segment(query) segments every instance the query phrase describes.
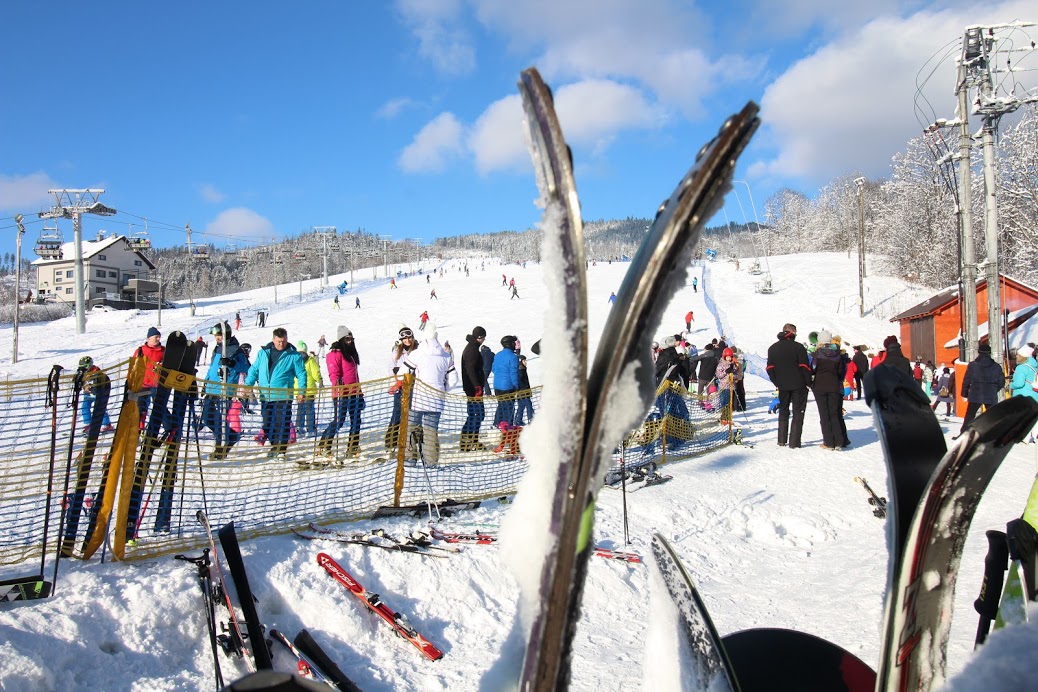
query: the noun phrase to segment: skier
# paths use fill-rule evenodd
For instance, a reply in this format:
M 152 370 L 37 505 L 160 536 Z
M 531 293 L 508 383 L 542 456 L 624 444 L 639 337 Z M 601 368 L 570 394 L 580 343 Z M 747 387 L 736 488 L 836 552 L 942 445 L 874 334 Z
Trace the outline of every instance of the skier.
M 685 317 L 685 324 L 686 326 L 685 331 L 690 333 L 691 329 L 691 325 L 694 319 L 693 311 L 690 310 Z
M 427 274 L 426 276 L 427 282 L 428 285 L 431 281 L 431 275 Z
M 495 354 L 492 369 L 495 393 L 498 397 L 498 404 L 494 419 L 494 426 L 498 427 L 502 422 L 513 425 L 515 399 L 513 395 L 517 390 L 519 385 L 518 358 L 515 352 L 515 337 L 506 334 L 501 340 L 502 350 Z
M 317 344 L 318 346 L 317 357 L 320 358 L 324 357 L 327 345 L 326 336 L 322 334 L 319 338 Z
M 611 292 L 608 301 L 611 304 L 615 303 L 616 299 L 616 297 L 615 292 Z
M 945 403 L 945 412 L 944 417 L 946 421 L 952 414 L 952 407 L 954 403 L 954 395 L 955 389 L 954 374 L 949 367 L 944 367 L 941 374 L 938 379 L 937 384 L 938 389 L 936 397 L 931 407 L 935 412 L 939 404 Z M 1038 391 L 1034 394 L 1038 397 Z
M 896 336 L 890 335 L 884 341 L 884 349 L 882 363 L 896 367 L 913 376 L 912 367 L 910 361 L 903 355 L 900 344 Z M 872 367 L 876 367 L 876 363 L 873 363 Z
M 204 359 L 203 354 L 207 354 L 208 344 L 200 334 L 196 340 L 196 366 L 201 364 Z
M 860 345 L 854 347 L 855 352 L 852 359 L 856 367 L 854 375 L 854 379 L 856 391 L 856 397 L 859 401 L 862 397 L 862 383 L 864 376 L 868 371 L 870 366 L 869 360 L 867 356 L 864 352 L 864 346 Z
M 292 416 L 292 396 L 296 382 L 304 390 L 307 385 L 307 375 L 301 354 L 288 341 L 286 328 L 274 328 L 272 341 L 260 349 L 256 359 L 246 374 L 244 385 L 248 387 L 258 385 L 264 419 L 267 423 L 266 436 L 271 445 L 270 458 L 284 459 L 289 441 Z
M 246 354 L 231 330 L 230 325 L 225 322 L 213 326 L 210 331 L 215 340 L 214 351 L 206 377 L 206 383 L 200 419 L 200 424 L 212 430 L 216 442 L 210 459 L 219 460 L 226 458 L 228 451 L 240 439 L 241 429 L 235 430 L 230 424 L 228 417 L 231 407 L 231 398 L 237 396 L 239 383 L 243 380 L 249 369 L 249 362 Z
M 844 372 L 841 372 L 841 362 L 838 348 L 829 337 L 820 335 L 818 346 L 814 354 L 813 371 L 813 391 L 818 410 L 823 441 L 820 447 L 825 450 L 837 451 L 842 447 L 843 437 L 840 426 Z
M 731 421 L 731 413 L 735 406 L 734 397 L 735 381 L 743 377 L 741 369 L 735 357 L 733 349 L 725 347 L 715 373 L 715 377 L 718 383 L 718 409 L 721 415 L 720 421 L 722 425 L 729 425 Z
M 147 412 L 153 395 L 158 384 L 158 374 L 155 368 L 161 364 L 166 350 L 161 343 L 161 333 L 155 326 L 148 329 L 145 343 L 136 349 L 134 357 L 145 359 L 145 371 L 142 386 L 137 398 L 137 402 L 139 413 L 139 428 L 144 430 Z
M 806 408 L 808 389 L 812 379 L 812 373 L 805 347 L 796 340 L 796 326 L 788 322 L 777 336 L 778 341 L 769 347 L 766 370 L 772 382 L 779 391 L 780 401 L 778 419 L 778 445 L 793 448 L 800 448 L 804 416 Z M 790 422 L 790 411 L 792 407 L 792 422 Z
M 513 299 L 519 298 L 518 290 L 517 289 L 514 283 L 511 287 L 511 296 L 510 300 Z
M 318 459 L 326 463 L 331 460 L 333 440 L 349 415 L 350 424 L 346 456 L 355 458 L 360 456 L 360 439 L 361 413 L 366 406 L 360 385 L 359 372 L 360 360 L 352 332 L 345 325 L 338 325 L 336 333 L 336 341 L 332 343 L 326 358 L 326 364 L 332 389 L 332 396 L 335 403 L 335 416 L 328 424 L 322 434 L 317 447 Z
M 978 357 L 968 365 L 961 384 L 961 396 L 969 401 L 967 406 L 959 432 L 953 439 L 960 436 L 978 413 L 981 406 L 989 407 L 997 403 L 999 392 L 1005 387 L 1005 375 L 1001 366 L 992 359 L 990 343 L 981 343 L 978 347 Z
M 85 425 L 82 429 L 83 435 L 87 435 L 91 427 L 96 421 L 97 416 L 102 418 L 100 432 L 109 432 L 114 429 L 109 416 L 105 407 L 95 406 L 98 398 L 107 401 L 111 386 L 111 381 L 107 374 L 98 367 L 90 356 L 83 356 L 79 362 L 79 368 L 85 372 L 80 404 L 80 415 Z
M 460 450 L 464 452 L 473 451 L 482 451 L 486 449 L 479 440 L 480 427 L 485 417 L 485 408 L 483 397 L 486 386 L 486 376 L 483 369 L 483 361 L 480 351 L 486 339 L 486 329 L 477 325 L 466 338 L 467 345 L 463 350 L 461 361 L 461 375 L 463 388 L 467 397 L 467 417 L 461 431 Z
M 502 274 L 502 286 L 507 286 L 507 278 L 506 274 Z
M 692 284 L 695 293 L 698 293 L 698 277 L 693 277 Z
M 334 297 L 333 302 L 333 306 L 335 310 L 339 310 L 341 309 L 339 300 L 339 296 L 337 293 Z
M 523 426 L 531 422 L 534 414 L 534 408 L 532 402 L 532 390 L 527 369 L 526 356 L 519 354 L 519 387 L 516 412 L 514 418 L 514 424 L 517 426 Z
M 407 458 L 418 460 L 420 443 L 422 460 L 426 466 L 435 467 L 439 464 L 439 443 L 438 430 L 440 418 L 445 406 L 445 393 L 456 386 L 458 377 L 451 358 L 438 342 L 438 332 L 435 324 L 430 324 L 419 347 L 405 357 L 402 363 L 413 371 L 417 380 L 408 422 L 412 432 L 409 436 Z
M 429 316 L 427 311 L 423 311 L 420 316 L 420 323 L 419 330 L 424 330 L 429 320 Z
M 430 299 L 434 299 L 438 300 L 438 296 L 437 296 L 435 288 L 433 288 L 430 293 Z
M 320 364 L 315 355 L 308 352 L 307 345 L 303 340 L 296 343 L 296 349 L 302 356 L 307 377 L 306 383 L 301 387 L 298 378 L 295 382 L 297 407 L 295 427 L 298 435 L 305 435 L 309 437 L 315 437 L 317 433 L 316 427 L 315 400 L 319 390 L 323 385 L 323 378 L 321 373 Z
M 399 431 L 402 414 L 402 393 L 403 381 L 400 376 L 400 369 L 404 366 L 403 362 L 406 356 L 416 348 L 418 344 L 411 329 L 405 325 L 401 325 L 398 331 L 398 339 L 391 350 L 390 373 L 396 377 L 389 389 L 389 393 L 393 395 L 393 408 L 384 441 L 386 450 L 391 451 L 396 450 L 399 444 Z
M 236 311 L 235 318 L 235 331 L 240 331 L 241 327 L 241 316 L 239 311 Z
M 361 302 L 359 297 L 358 295 L 355 299 L 355 309 L 360 309 L 361 307 Z
M 390 289 L 396 289 L 397 287 L 395 280 L 395 278 L 391 278 L 390 283 Z

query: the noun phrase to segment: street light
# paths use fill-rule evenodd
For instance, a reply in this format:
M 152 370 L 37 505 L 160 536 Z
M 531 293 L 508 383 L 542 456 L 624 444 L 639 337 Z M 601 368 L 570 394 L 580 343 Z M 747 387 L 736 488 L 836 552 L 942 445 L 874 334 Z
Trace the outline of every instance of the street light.
M 22 214 L 17 214 L 14 219 L 18 229 L 16 237 L 16 276 L 14 292 L 15 296 L 13 330 L 13 345 L 12 364 L 18 363 L 18 337 L 19 333 L 20 295 L 20 275 L 21 253 L 21 240 L 25 232 L 25 228 L 22 222 L 24 218 Z

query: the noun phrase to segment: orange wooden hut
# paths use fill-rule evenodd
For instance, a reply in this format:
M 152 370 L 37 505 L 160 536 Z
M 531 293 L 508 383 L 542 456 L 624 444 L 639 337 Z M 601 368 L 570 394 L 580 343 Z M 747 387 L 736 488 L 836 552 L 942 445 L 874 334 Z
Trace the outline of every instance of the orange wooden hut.
M 944 363 L 950 366 L 959 356 L 958 340 L 960 336 L 961 312 L 961 299 L 958 286 L 952 286 L 894 317 L 889 321 L 899 323 L 902 352 L 911 360 L 932 361 L 936 364 Z M 1038 312 L 1038 290 L 1004 275 L 1000 275 L 1001 300 L 1004 314 L 1009 315 L 1009 332 Z M 981 343 L 987 341 L 987 279 L 981 279 L 977 284 L 977 317 Z

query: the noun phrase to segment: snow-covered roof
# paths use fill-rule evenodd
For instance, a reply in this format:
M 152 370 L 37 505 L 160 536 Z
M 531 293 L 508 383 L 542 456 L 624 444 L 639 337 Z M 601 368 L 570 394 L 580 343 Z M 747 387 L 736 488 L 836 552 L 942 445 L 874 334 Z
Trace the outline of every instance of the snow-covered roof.
M 1006 319 L 1010 327 L 1008 338 L 1008 346 L 1013 349 L 1028 342 L 1036 342 L 1038 338 L 1038 305 L 1032 305 L 1027 307 L 1008 313 Z M 985 340 L 988 336 L 988 322 L 986 321 L 978 325 L 978 340 Z M 962 335 L 961 329 L 956 337 L 945 343 L 943 348 L 956 348 Z
M 957 284 L 941 291 L 890 319 L 891 322 L 899 322 L 933 314 L 958 299 L 959 288 Z M 1038 290 L 1017 280 L 1002 274 L 1001 279 L 1033 294 L 1038 298 Z M 977 291 L 981 290 L 987 283 L 986 278 L 979 278 L 976 283 Z

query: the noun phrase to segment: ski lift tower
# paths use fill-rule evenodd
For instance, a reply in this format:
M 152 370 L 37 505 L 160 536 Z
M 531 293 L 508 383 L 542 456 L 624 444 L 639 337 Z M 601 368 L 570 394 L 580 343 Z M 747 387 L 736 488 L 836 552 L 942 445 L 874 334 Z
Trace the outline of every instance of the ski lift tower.
M 322 277 L 322 287 L 328 287 L 328 256 L 330 248 L 329 238 L 333 239 L 331 244 L 334 244 L 334 239 L 336 236 L 337 230 L 335 226 L 316 226 L 312 229 L 321 237 Z
M 56 203 L 51 211 L 38 213 L 39 218 L 45 219 L 60 218 L 69 218 L 73 219 L 75 257 L 75 311 L 77 334 L 85 334 L 85 295 L 84 266 L 82 248 L 82 214 L 87 213 L 102 216 L 114 216 L 117 211 L 99 202 L 99 196 L 104 193 L 105 189 L 52 189 L 47 192 L 54 195 Z

